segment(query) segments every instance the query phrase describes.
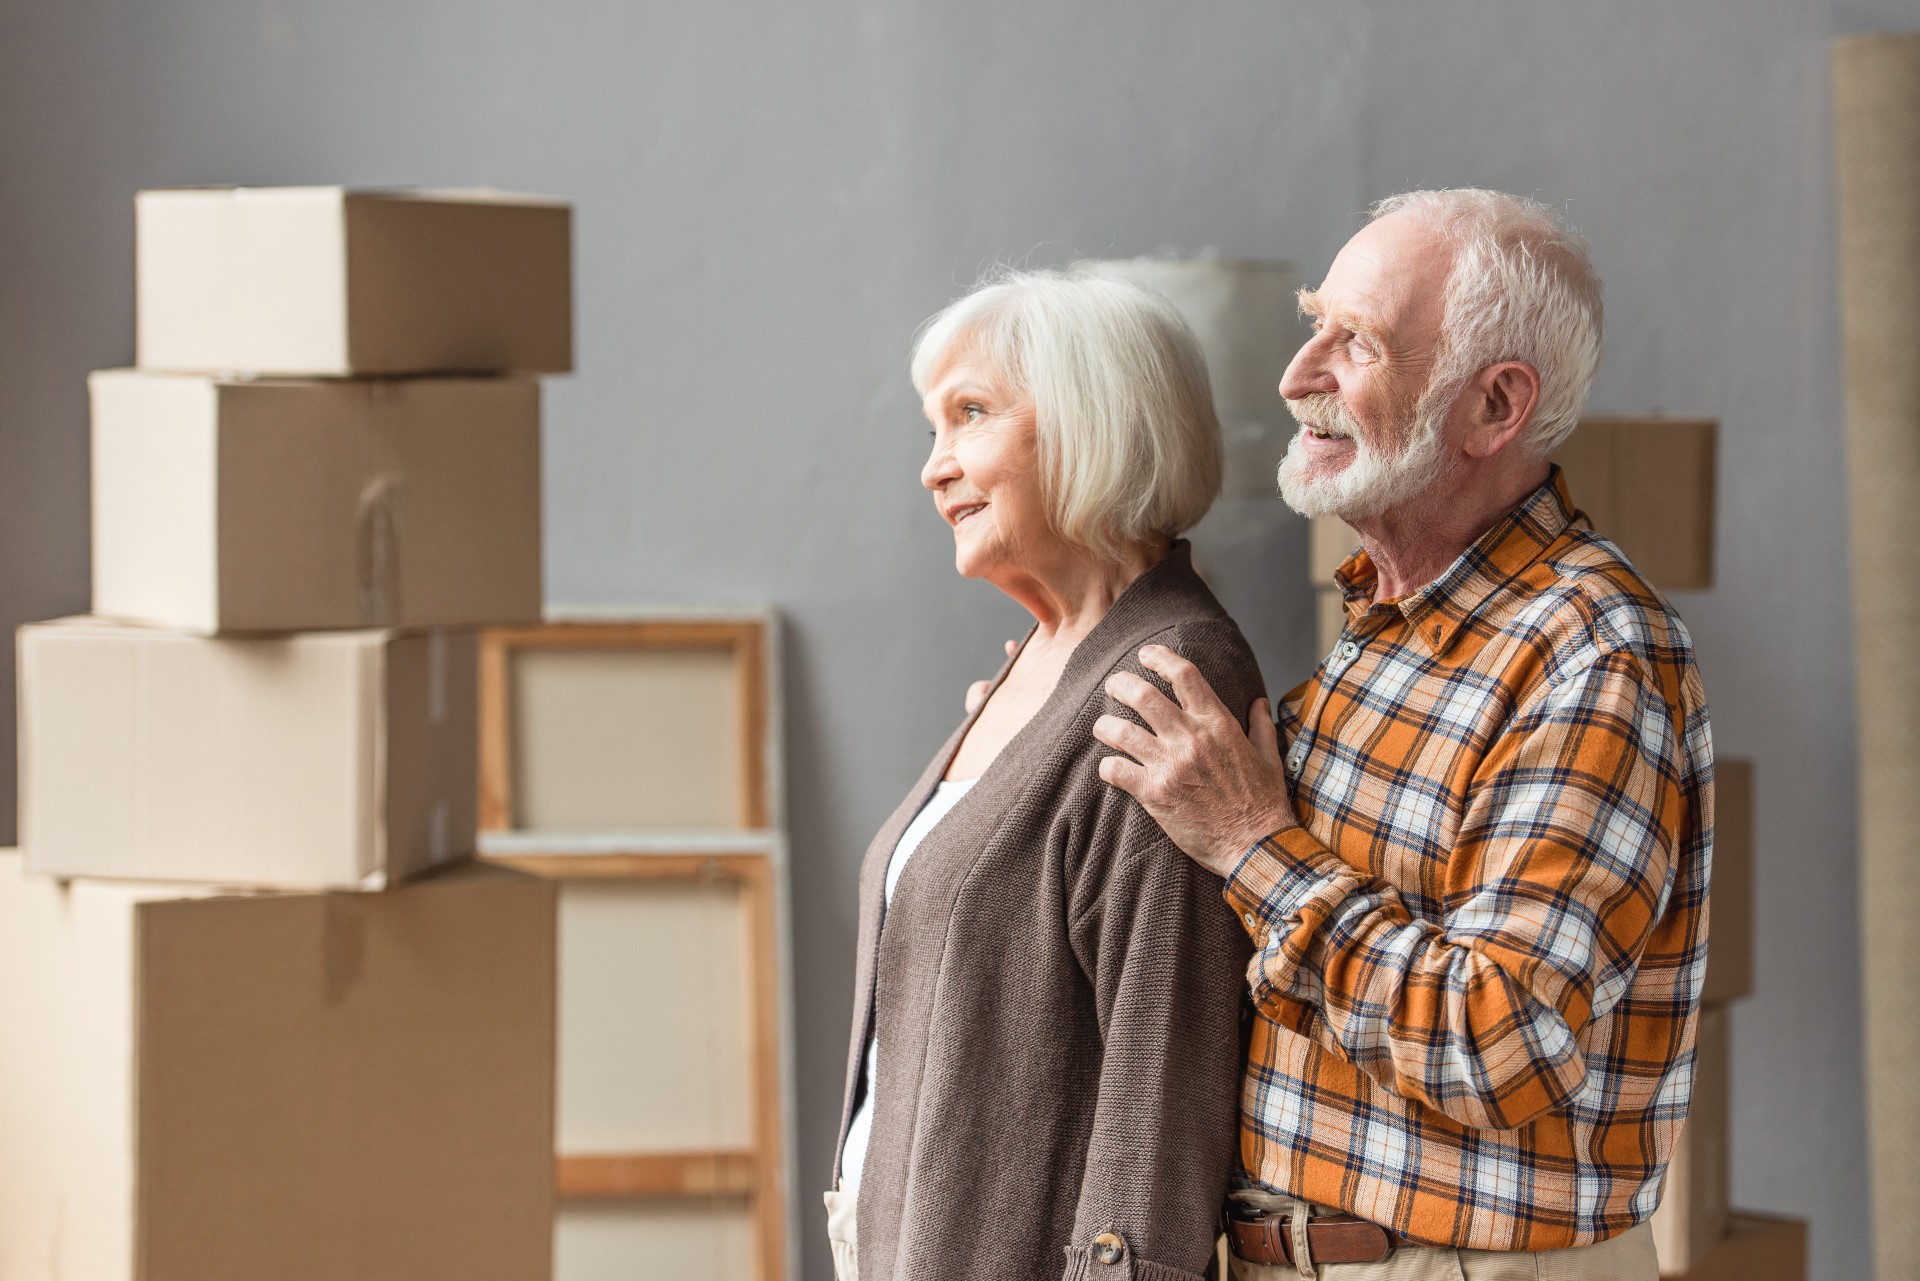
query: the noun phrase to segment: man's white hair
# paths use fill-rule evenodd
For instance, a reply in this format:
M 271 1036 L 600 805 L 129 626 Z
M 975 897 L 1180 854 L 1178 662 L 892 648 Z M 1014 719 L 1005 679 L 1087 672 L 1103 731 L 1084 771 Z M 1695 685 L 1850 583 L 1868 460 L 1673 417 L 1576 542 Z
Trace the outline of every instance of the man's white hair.
M 1445 292 L 1441 355 L 1429 386 L 1457 393 L 1478 371 L 1501 361 L 1523 361 L 1535 367 L 1541 382 L 1539 400 L 1524 442 L 1544 458 L 1576 428 L 1599 362 L 1603 328 L 1602 288 L 1583 239 L 1539 201 L 1486 189 L 1417 190 L 1389 197 L 1372 207 L 1373 220 L 1404 213 L 1426 221 L 1452 245 L 1454 257 Z
M 911 359 L 911 380 L 923 397 L 949 360 L 963 353 L 976 356 L 1010 386 L 1032 396 L 1043 494 L 1053 526 L 1062 536 L 1105 556 L 1189 529 L 1205 515 L 1222 487 L 1223 447 L 1204 356 L 1191 330 L 1172 302 L 1141 285 L 1080 270 L 1004 270 L 930 319 L 917 335 Z

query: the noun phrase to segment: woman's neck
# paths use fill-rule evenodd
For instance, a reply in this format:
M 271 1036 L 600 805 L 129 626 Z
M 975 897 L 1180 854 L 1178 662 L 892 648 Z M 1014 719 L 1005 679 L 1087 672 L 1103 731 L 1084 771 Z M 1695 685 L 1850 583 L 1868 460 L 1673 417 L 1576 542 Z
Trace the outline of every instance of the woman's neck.
M 1049 698 L 1076 647 L 1098 624 L 1131 583 L 1169 554 L 1170 542 L 1162 539 L 1157 545 L 1132 548 L 1115 559 L 1095 559 L 1082 549 L 1072 558 L 1021 557 L 1021 571 L 988 575 L 988 580 L 1027 609 L 1036 619 L 1035 630 L 978 714 L 944 775 L 950 781 L 978 777 Z
M 1130 584 L 1168 555 L 1171 542 L 1166 540 L 1128 547 L 1112 558 L 1090 557 L 1082 548 L 1055 558 L 1036 558 L 988 581 L 1027 610 L 1035 619 L 1035 632 L 1029 644 L 1049 649 L 1063 642 L 1075 644 L 1093 630 Z

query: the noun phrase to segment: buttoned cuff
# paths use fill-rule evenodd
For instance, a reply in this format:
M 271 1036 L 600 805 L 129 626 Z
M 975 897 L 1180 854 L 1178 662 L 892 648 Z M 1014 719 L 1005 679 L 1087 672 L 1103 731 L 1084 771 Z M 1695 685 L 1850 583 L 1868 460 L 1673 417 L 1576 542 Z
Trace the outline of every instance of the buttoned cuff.
M 1279 831 L 1250 847 L 1226 878 L 1223 895 L 1237 912 L 1257 945 L 1265 946 L 1272 933 L 1297 921 L 1309 901 L 1333 882 L 1353 877 L 1350 868 L 1302 827 L 1294 826 Z
M 1318 1004 L 1320 987 L 1317 977 L 1300 973 L 1310 959 L 1319 930 L 1360 884 L 1360 878 L 1349 866 L 1302 827 L 1294 826 L 1268 836 L 1246 852 L 1227 879 L 1223 893 L 1257 947 L 1248 969 L 1250 995 L 1256 1007 L 1291 1027 L 1307 1016 L 1306 1006 Z

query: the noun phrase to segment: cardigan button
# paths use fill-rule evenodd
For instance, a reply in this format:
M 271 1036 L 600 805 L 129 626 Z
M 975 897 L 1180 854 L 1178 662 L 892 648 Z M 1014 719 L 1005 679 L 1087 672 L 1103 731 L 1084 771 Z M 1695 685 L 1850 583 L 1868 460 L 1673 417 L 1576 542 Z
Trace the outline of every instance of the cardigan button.
M 1112 1233 L 1103 1233 L 1092 1242 L 1094 1258 L 1100 1263 L 1110 1265 L 1119 1262 L 1124 1252 L 1125 1243 L 1119 1235 Z

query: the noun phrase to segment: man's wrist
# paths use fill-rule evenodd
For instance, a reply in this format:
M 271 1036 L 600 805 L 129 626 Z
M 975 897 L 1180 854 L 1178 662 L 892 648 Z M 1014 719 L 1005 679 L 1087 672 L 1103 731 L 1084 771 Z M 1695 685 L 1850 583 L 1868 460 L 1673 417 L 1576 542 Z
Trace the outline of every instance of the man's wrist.
M 1290 812 L 1275 812 L 1243 827 L 1240 835 L 1229 844 L 1215 853 L 1215 871 L 1225 879 L 1230 879 L 1244 864 L 1249 855 L 1256 849 L 1275 840 L 1300 825 Z

